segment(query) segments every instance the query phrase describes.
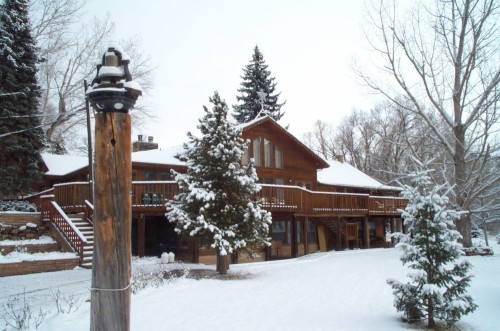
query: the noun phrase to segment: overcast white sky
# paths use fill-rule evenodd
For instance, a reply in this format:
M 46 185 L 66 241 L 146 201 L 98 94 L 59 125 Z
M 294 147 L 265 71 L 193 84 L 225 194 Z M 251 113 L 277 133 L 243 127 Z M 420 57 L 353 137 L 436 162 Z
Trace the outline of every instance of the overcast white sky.
M 242 69 L 249 63 L 255 45 L 259 46 L 281 93 L 280 101 L 287 101 L 283 109 L 287 112 L 280 122 L 284 125 L 290 124 L 290 131 L 301 139 L 304 133 L 312 130 L 314 122 L 319 119 L 328 122 L 336 123 L 354 108 L 368 109 L 373 105 L 373 98 L 358 84 L 351 66 L 353 57 L 360 59 L 369 56 L 361 29 L 364 15 L 364 1 L 326 0 L 303 1 L 293 0 L 256 0 L 250 1 L 216 0 L 209 1 L 193 0 L 146 1 L 142 2 L 129 0 L 94 0 L 89 7 L 89 13 L 101 16 L 107 11 L 116 25 L 117 38 L 138 35 L 142 38 L 144 52 L 152 54 L 153 62 L 159 66 L 156 75 L 156 86 L 152 94 L 144 96 L 149 104 L 154 104 L 156 118 L 134 134 L 140 133 L 154 137 L 162 148 L 186 142 L 186 131 L 195 131 L 198 120 L 203 114 L 202 105 L 209 105 L 208 99 L 216 89 L 230 106 L 236 103 L 237 90 L 241 82 Z

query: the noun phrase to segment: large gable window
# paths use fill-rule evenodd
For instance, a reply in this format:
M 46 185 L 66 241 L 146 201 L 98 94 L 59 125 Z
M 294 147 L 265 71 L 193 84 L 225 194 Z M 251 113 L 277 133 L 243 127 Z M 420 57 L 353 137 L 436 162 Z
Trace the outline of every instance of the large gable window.
M 271 141 L 267 139 L 264 139 L 264 166 L 267 167 L 272 167 L 272 149 L 273 145 Z
M 275 167 L 278 168 L 284 168 L 283 155 L 283 151 L 281 148 L 277 147 L 275 149 Z
M 250 143 L 247 147 L 247 148 L 243 154 L 242 157 L 241 161 L 242 165 L 248 165 L 250 162 L 250 145 L 251 147 Z
M 262 162 L 261 161 L 261 139 L 262 138 L 258 137 L 254 139 L 253 140 L 253 153 L 254 165 L 257 166 L 261 166 Z

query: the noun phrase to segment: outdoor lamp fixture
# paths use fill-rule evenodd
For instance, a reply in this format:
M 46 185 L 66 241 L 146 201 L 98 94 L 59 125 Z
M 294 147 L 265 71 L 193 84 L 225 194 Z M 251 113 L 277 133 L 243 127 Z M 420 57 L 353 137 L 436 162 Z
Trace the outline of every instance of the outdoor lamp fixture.
M 128 66 L 130 60 L 126 54 L 122 51 L 120 47 L 109 47 L 107 51 L 103 54 L 102 63 L 97 65 L 97 74 L 90 85 L 86 94 L 92 107 L 99 112 L 117 112 L 126 113 L 133 108 L 137 99 L 142 93 L 141 88 L 138 83 L 133 81 Z

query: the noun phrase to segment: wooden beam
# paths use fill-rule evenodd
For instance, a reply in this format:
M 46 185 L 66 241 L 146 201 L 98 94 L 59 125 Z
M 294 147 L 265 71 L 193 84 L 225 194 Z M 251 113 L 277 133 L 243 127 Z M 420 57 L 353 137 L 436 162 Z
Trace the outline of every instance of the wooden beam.
M 304 255 L 310 254 L 309 253 L 309 217 L 306 216 L 304 219 Z
M 94 253 L 93 260 L 91 294 L 91 330 L 111 330 L 124 331 L 129 330 L 130 325 L 131 265 L 131 220 L 132 216 L 131 203 L 131 122 L 130 115 L 126 113 L 98 112 L 95 117 L 95 137 L 96 141 L 95 152 Z
M 337 239 L 336 250 L 338 251 L 342 250 L 342 230 L 341 221 L 340 217 L 337 217 Z
M 145 222 L 146 224 L 145 216 L 144 214 L 140 214 L 140 216 L 138 220 L 138 244 L 137 249 L 138 247 L 138 253 L 139 257 L 144 257 L 145 255 Z
M 364 218 L 363 231 L 365 246 L 365 248 L 370 248 L 370 242 L 369 225 L 369 217 L 367 216 Z

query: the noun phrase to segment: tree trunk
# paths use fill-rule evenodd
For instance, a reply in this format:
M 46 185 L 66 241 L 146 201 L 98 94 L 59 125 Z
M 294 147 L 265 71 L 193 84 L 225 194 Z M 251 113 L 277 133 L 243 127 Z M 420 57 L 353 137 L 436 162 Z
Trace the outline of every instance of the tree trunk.
M 433 302 L 431 298 L 429 298 L 428 301 L 427 314 L 428 312 L 428 323 L 427 327 L 430 328 L 434 328 L 436 325 L 434 318 L 434 311 Z
M 98 113 L 95 118 L 96 143 L 95 153 L 94 242 L 94 251 L 92 273 L 91 306 L 91 330 L 107 330 L 125 331 L 130 329 L 131 233 L 131 130 L 130 115 L 122 113 Z
M 216 271 L 220 274 L 227 274 L 227 270 L 229 269 L 229 262 L 228 255 L 221 255 L 219 251 L 217 254 L 217 262 Z
M 467 208 L 468 205 L 467 200 L 467 193 L 465 189 L 467 168 L 465 157 L 465 127 L 461 124 L 456 124 L 453 129 L 453 132 L 455 140 L 455 144 L 454 148 L 455 152 L 453 156 L 455 179 L 455 190 L 454 188 L 457 209 L 461 211 L 468 211 Z M 457 229 L 462 236 L 461 242 L 464 247 L 472 247 L 471 234 L 471 223 L 470 214 L 466 214 L 461 216 L 460 219 L 456 221 Z M 462 112 L 459 104 L 454 97 L 455 121 L 459 123 L 461 122 L 461 116 Z

